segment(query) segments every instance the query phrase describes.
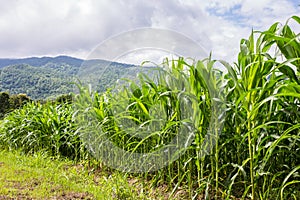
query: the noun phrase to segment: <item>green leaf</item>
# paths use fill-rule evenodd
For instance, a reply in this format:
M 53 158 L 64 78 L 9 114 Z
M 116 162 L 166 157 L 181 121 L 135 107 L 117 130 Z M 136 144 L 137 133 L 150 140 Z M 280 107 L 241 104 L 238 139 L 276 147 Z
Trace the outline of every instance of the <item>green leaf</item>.
M 281 72 L 287 76 L 292 80 L 298 82 L 296 83 L 300 84 L 300 82 L 297 77 L 293 69 L 290 67 L 286 65 L 284 65 L 280 67 L 279 70 Z
M 300 24 L 300 17 L 296 16 L 294 16 L 290 17 Z

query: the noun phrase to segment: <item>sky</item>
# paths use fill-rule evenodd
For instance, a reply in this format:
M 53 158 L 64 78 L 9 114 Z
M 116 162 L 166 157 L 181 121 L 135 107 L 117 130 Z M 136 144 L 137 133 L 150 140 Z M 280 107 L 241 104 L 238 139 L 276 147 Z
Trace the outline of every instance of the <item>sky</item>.
M 137 64 L 145 60 L 155 61 L 163 56 L 175 54 L 194 57 L 207 55 L 211 52 L 214 59 L 221 59 L 231 62 L 235 62 L 239 48 L 239 43 L 242 38 L 247 38 L 252 30 L 265 30 L 275 22 L 285 23 L 288 18 L 294 15 L 300 14 L 300 3 L 295 0 L 151 0 L 50 0 L 28 0 L 24 1 L 18 0 L 0 0 L 0 58 L 15 58 L 37 56 L 48 56 L 67 55 L 85 59 L 96 57 L 102 59 L 108 59 Z M 294 28 L 299 32 L 299 25 L 293 24 Z M 202 49 L 193 48 L 194 43 Z

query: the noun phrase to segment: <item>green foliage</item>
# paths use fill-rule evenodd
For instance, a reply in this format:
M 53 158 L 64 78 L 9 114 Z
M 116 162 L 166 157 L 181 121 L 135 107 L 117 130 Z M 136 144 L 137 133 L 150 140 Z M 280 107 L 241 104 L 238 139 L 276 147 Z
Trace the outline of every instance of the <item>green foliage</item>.
M 54 58 L 36 58 L 20 59 L 5 61 L 0 60 L 0 91 L 9 91 L 10 94 L 26 93 L 31 98 L 35 100 L 40 99 L 56 99 L 59 95 L 68 94 L 75 91 L 76 89 L 73 83 L 78 77 L 83 83 L 88 81 L 93 85 L 93 89 L 102 92 L 116 83 L 117 80 L 122 77 L 129 77 L 135 74 L 142 69 L 137 66 L 99 60 L 78 60 L 68 57 L 58 57 Z M 1 68 L 1 63 L 4 66 Z
M 287 24 L 281 28 L 277 22 L 267 31 L 260 33 L 256 41 L 254 39 L 254 31 L 250 36 L 248 40 L 244 39 L 241 42 L 241 51 L 238 57 L 238 63 L 233 67 L 224 62 L 223 63 L 227 68 L 229 73 L 230 91 L 227 96 L 227 101 L 229 106 L 225 129 L 225 136 L 228 140 L 224 140 L 222 149 L 220 149 L 221 157 L 230 158 L 231 164 L 223 168 L 224 172 L 232 168 L 231 176 L 227 179 L 230 183 L 229 192 L 233 187 L 244 188 L 244 198 L 251 190 L 251 195 L 248 195 L 253 199 L 274 199 L 279 192 L 282 182 L 288 174 L 300 165 L 299 158 L 299 139 L 300 135 L 299 128 L 299 87 L 297 62 L 300 58 L 296 50 L 288 46 L 292 40 L 294 45 L 299 45 L 299 40 Z M 290 190 L 281 198 L 286 199 L 299 194 L 299 190 L 295 190 L 295 186 L 291 186 Z M 289 181 L 293 182 L 300 177 L 294 172 Z M 280 59 L 278 55 L 284 55 L 287 59 L 278 61 Z M 273 45 L 276 51 L 273 58 L 271 51 Z M 296 73 L 292 65 L 296 66 Z M 287 29 L 289 32 L 288 37 L 286 34 Z
M 13 111 L 11 110 L 17 109 L 21 107 L 26 104 L 26 103 L 31 101 L 31 100 L 28 96 L 24 94 L 10 95 L 6 92 L 0 92 L 0 119 L 4 117 L 6 113 Z
M 1 92 L 0 95 L 0 117 L 1 119 L 4 115 L 6 113 L 10 110 L 9 95 L 9 94 L 5 92 Z
M 2 145 L 12 149 L 21 149 L 25 152 L 31 152 L 46 151 L 51 155 L 64 156 L 79 160 L 80 156 L 84 156 L 84 148 L 77 132 L 77 127 L 74 122 L 73 115 L 72 106 L 67 104 L 57 104 L 57 105 L 49 103 L 43 104 L 33 102 L 27 104 L 21 109 L 15 110 L 5 117 L 0 126 L 0 140 Z
M 24 92 L 33 99 L 44 99 L 67 93 L 72 92 L 71 82 L 74 81 L 72 77 L 76 74 L 76 70 L 71 66 L 66 65 L 62 66 L 55 64 L 48 64 L 44 66 L 39 67 L 35 67 L 24 64 L 15 65 L 6 67 L 0 69 L 0 91 L 8 91 L 12 94 L 16 94 Z
M 181 186 L 187 186 L 190 190 L 191 197 L 196 193 L 206 192 L 206 197 L 213 193 L 215 197 L 230 199 L 231 195 L 254 199 L 272 199 L 280 197 L 284 199 L 299 195 L 300 191 L 296 189 L 299 185 L 299 148 L 300 144 L 299 117 L 299 91 L 300 87 L 298 77 L 299 72 L 298 65 L 299 55 L 296 49 L 288 45 L 298 46 L 299 42 L 297 35 L 293 33 L 288 25 L 281 27 L 276 24 L 271 26 L 269 30 L 261 33 L 252 32 L 249 39 L 241 39 L 241 50 L 238 56 L 238 62 L 233 66 L 223 61 L 219 61 L 229 70 L 226 75 L 213 68 L 215 62 L 209 58 L 189 64 L 182 59 L 164 63 L 170 70 L 162 76 L 158 76 L 156 81 L 150 80 L 145 76 L 140 76 L 138 85 L 129 81 L 129 86 L 113 95 L 109 92 L 102 94 L 91 94 L 87 91 L 82 91 L 83 98 L 90 105 L 91 117 L 97 118 L 102 133 L 93 139 L 101 145 L 103 139 L 109 138 L 116 145 L 132 153 L 152 152 L 169 143 L 171 139 L 179 135 L 177 125 L 183 122 L 177 105 L 179 101 L 178 96 L 180 92 L 172 90 L 173 78 L 179 86 L 183 80 L 189 82 L 189 87 L 181 88 L 194 96 L 200 104 L 192 109 L 197 111 L 197 129 L 194 142 L 179 160 L 153 174 L 154 179 L 167 183 L 175 189 Z M 150 133 L 143 139 L 127 133 L 121 125 L 120 120 L 125 118 L 131 120 L 140 127 L 139 135 L 145 127 L 152 123 L 154 119 L 149 115 L 152 105 L 159 103 L 164 110 L 168 120 L 159 130 Z M 213 108 L 214 101 L 226 103 L 227 111 L 223 129 L 220 135 L 216 140 L 216 144 L 209 155 L 202 157 L 199 150 L 209 130 L 215 130 L 213 134 L 219 133 L 220 127 L 217 122 L 223 118 L 215 113 L 220 107 Z M 118 115 L 114 115 L 116 106 L 122 106 L 124 111 Z M 284 60 L 277 58 L 280 54 L 286 56 Z M 187 78 L 175 79 L 180 76 Z M 191 190 L 198 186 L 196 191 Z

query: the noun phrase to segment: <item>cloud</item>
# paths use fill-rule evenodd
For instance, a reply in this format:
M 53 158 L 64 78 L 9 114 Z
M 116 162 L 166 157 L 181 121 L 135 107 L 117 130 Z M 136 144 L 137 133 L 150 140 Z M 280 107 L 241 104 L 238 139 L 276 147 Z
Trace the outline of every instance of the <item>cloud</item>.
M 74 2 L 63 0 L 54 0 L 49 3 L 48 1 L 35 1 L 6 1 L 2 3 L 0 12 L 2 13 L 0 24 L 0 35 L 1 55 L 11 55 L 50 54 L 64 52 L 70 52 L 78 50 L 88 50 L 110 36 L 126 30 L 141 26 L 149 26 L 146 21 L 141 20 L 138 15 L 131 16 L 131 11 L 126 9 L 126 5 L 120 1 L 78 1 Z
M 42 1 L 34 0 L 22 1 L 14 0 L 8 1 L 0 0 L 0 57 L 21 57 L 65 54 L 85 58 L 100 43 L 116 35 L 138 28 L 152 27 L 175 31 L 191 39 L 206 49 L 208 55 L 211 50 L 214 57 L 230 61 L 234 61 L 239 48 L 239 40 L 248 36 L 252 28 L 263 30 L 278 20 L 283 22 L 292 15 L 299 13 L 300 7 L 290 0 L 229 0 L 225 1 L 221 0 L 204 1 L 184 0 L 145 1 L 135 0 L 128 1 L 124 0 L 100 0 L 80 0 L 76 1 L 62 0 Z M 134 60 L 134 56 L 130 56 L 130 62 Z M 142 54 L 137 54 L 139 58 Z

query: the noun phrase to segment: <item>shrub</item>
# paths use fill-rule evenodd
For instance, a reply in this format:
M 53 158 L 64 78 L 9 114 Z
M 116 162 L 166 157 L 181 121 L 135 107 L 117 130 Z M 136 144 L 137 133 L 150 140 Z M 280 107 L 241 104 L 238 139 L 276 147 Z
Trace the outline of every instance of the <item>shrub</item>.
M 21 107 L 26 104 L 26 103 L 31 101 L 29 97 L 25 94 L 21 94 L 9 95 L 9 93 L 5 92 L 1 92 L 0 95 L 0 119 L 3 118 L 6 113 L 10 112 L 15 109 L 17 109 Z

